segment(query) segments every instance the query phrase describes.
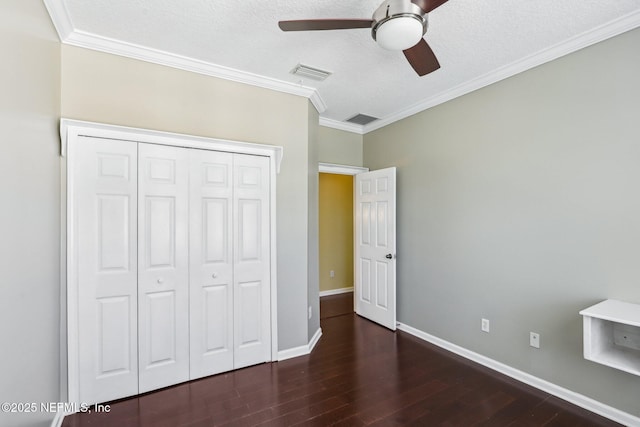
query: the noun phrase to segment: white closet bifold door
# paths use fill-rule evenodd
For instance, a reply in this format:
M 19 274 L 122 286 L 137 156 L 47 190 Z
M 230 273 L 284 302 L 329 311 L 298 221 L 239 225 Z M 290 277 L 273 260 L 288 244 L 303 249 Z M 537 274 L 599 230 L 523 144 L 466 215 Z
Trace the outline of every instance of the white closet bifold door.
M 257 156 L 233 154 L 234 193 L 234 287 L 234 368 L 236 369 L 270 360 L 271 333 L 270 322 L 270 237 L 269 231 L 270 219 L 269 213 L 270 185 L 269 158 Z
M 63 121 L 61 130 L 67 162 L 66 222 L 67 328 L 68 369 L 66 382 L 69 402 L 94 404 L 116 400 L 199 378 L 270 361 L 277 346 L 272 306 L 275 253 L 272 231 L 275 194 L 275 174 L 282 150 L 276 147 L 71 121 Z
M 233 370 L 233 193 L 232 154 L 212 151 L 196 150 L 189 150 L 190 163 L 190 337 L 191 379 Z
M 189 363 L 188 230 L 188 149 L 140 143 L 138 147 L 139 152 L 138 185 L 138 261 L 139 389 L 140 393 L 189 380 Z
M 68 320 L 77 325 L 78 361 L 78 397 L 80 402 L 101 402 L 138 394 L 137 335 L 137 302 L 136 223 L 137 145 L 126 142 L 95 138 L 79 137 L 77 143 L 70 147 L 69 158 L 73 163 L 69 188 L 71 192 L 73 223 L 74 247 L 72 256 L 75 260 L 77 277 L 69 291 L 78 296 L 73 305 L 78 317 Z

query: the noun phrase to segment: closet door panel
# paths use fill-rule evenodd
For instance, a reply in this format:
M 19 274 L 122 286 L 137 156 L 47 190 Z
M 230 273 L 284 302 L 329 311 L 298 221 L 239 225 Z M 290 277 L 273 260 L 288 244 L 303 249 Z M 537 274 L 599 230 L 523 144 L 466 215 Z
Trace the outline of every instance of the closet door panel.
M 234 197 L 233 202 L 236 221 L 234 227 L 234 368 L 238 368 L 264 362 L 270 360 L 270 297 L 269 202 L 270 198 L 269 173 L 269 160 L 265 157 L 234 154 Z
M 260 227 L 262 223 L 261 214 L 262 216 L 261 200 L 257 199 L 240 199 L 237 204 L 238 218 L 239 223 L 238 232 L 239 233 L 237 241 L 238 245 L 238 263 L 256 262 L 260 262 L 262 255 L 261 251 L 262 247 L 261 243 L 264 236 L 260 232 Z
M 239 345 L 243 348 L 255 345 L 259 345 L 262 337 L 261 324 L 261 316 L 262 308 L 261 301 L 262 297 L 260 280 L 252 282 L 244 282 L 238 283 L 239 292 L 237 298 L 239 299 L 238 306 L 242 311 L 239 313 L 238 320 Z
M 90 403 L 102 402 L 133 395 L 138 392 L 137 339 L 137 274 L 136 223 L 137 151 L 135 145 L 119 141 L 95 138 L 80 137 L 78 141 L 70 147 L 70 157 L 74 165 L 70 186 L 73 193 L 73 207 L 71 212 L 76 245 L 74 256 L 77 262 L 77 304 L 79 387 L 79 398 L 81 402 Z
M 233 369 L 233 302 L 234 298 L 233 281 L 233 217 L 232 154 L 211 151 L 189 150 L 190 162 L 190 341 L 191 377 L 193 379 L 226 371 Z
M 188 228 L 188 151 L 184 149 L 142 143 L 137 145 L 139 150 L 138 241 L 139 249 L 138 280 L 139 354 L 139 387 L 141 393 L 189 380 L 189 369 Z
M 174 268 L 176 262 L 175 257 L 176 241 L 175 243 L 176 229 L 176 197 L 172 196 L 166 197 L 152 197 L 148 196 L 146 199 L 146 215 L 145 222 L 147 227 L 145 231 L 146 242 L 148 250 L 147 251 L 146 268 Z

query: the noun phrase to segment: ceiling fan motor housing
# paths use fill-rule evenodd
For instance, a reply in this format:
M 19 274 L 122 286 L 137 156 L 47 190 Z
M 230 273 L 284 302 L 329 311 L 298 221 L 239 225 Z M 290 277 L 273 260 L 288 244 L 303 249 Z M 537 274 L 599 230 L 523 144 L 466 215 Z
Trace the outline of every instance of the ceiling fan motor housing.
M 420 30 L 417 24 L 421 24 L 421 33 L 419 38 L 415 40 L 415 44 L 426 33 L 428 24 L 427 16 L 420 7 L 409 0 L 386 0 L 376 10 L 373 15 L 372 35 L 373 39 L 386 48 L 392 50 L 396 49 L 403 50 L 412 46 L 399 47 L 392 45 L 386 47 L 383 39 L 386 35 L 380 36 L 385 31 L 403 32 L 404 31 L 419 32 Z M 412 19 L 418 22 L 412 25 Z M 399 34 L 398 37 L 403 38 L 404 34 Z M 399 23 L 403 21 L 403 25 L 394 25 Z M 414 38 L 418 34 L 413 34 Z M 392 37 L 396 38 L 395 33 Z M 390 24 L 385 26 L 388 22 Z

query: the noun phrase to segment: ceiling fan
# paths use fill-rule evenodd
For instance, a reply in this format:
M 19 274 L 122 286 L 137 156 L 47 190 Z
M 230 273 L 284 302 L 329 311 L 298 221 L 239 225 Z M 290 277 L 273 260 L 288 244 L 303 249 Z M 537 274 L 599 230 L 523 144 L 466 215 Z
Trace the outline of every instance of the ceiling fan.
M 371 19 L 315 19 L 279 21 L 278 25 L 282 31 L 302 31 L 371 28 L 373 39 L 382 47 L 389 50 L 402 50 L 409 63 L 419 76 L 423 76 L 440 68 L 437 58 L 423 37 L 426 32 L 428 24 L 427 14 L 449 0 L 385 0 L 375 11 Z

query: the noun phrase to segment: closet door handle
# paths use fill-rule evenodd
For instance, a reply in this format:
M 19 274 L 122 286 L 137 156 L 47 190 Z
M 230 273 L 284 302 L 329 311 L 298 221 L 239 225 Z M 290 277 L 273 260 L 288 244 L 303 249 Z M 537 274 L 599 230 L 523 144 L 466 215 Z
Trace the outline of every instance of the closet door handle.
M 165 281 L 161 278 L 158 278 L 157 281 L 158 284 L 161 284 Z
M 212 279 L 213 277 L 214 279 L 218 277 L 218 274 L 217 273 L 213 273 L 212 275 Z
M 394 258 L 393 257 L 393 255 L 391 254 L 387 254 L 385 257 L 385 258 L 390 259 Z

